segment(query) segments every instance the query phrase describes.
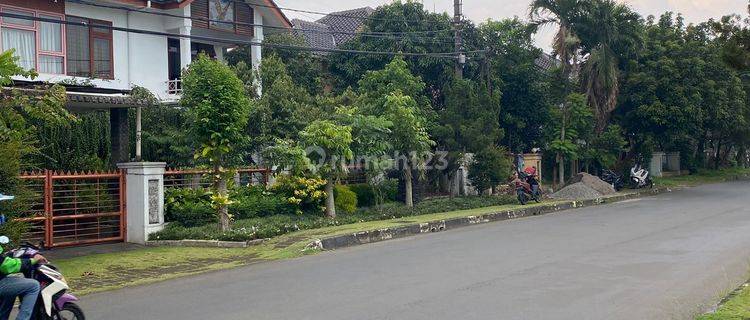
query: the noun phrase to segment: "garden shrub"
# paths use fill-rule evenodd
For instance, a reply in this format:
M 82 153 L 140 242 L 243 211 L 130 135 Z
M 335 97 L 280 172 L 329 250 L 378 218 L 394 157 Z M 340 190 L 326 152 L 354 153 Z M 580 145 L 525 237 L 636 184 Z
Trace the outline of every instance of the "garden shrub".
M 358 202 L 357 194 L 351 190 L 348 186 L 342 185 L 336 185 L 334 191 L 335 203 L 337 212 L 347 214 L 351 214 L 355 212 L 357 208 Z
M 196 189 L 184 188 L 179 189 L 167 189 L 165 192 L 165 220 L 168 222 L 176 222 L 187 227 L 191 227 L 200 226 L 218 222 L 216 211 L 211 205 L 211 193 L 208 189 L 200 188 Z
M 381 203 L 397 201 L 398 191 L 398 181 L 394 179 L 388 179 L 374 186 L 369 184 L 353 184 L 348 186 L 357 196 L 358 207 L 370 207 L 379 204 L 379 200 Z M 382 196 L 382 200 L 378 198 Z
M 245 219 L 270 216 L 278 214 L 285 215 L 295 214 L 296 209 L 296 205 L 290 203 L 284 196 L 271 193 L 266 191 L 265 188 L 258 186 L 252 186 L 248 187 L 233 188 L 231 198 L 233 202 L 229 207 L 229 211 L 233 216 L 234 219 Z
M 356 194 L 357 202 L 360 207 L 369 207 L 375 205 L 377 202 L 375 191 L 373 187 L 368 184 L 352 184 L 348 185 L 349 189 Z
M 279 175 L 270 190 L 275 193 L 283 196 L 287 199 L 288 203 L 295 205 L 297 214 L 310 213 L 319 213 L 323 211 L 326 194 L 323 189 L 326 183 L 324 179 L 302 177 L 286 175 Z

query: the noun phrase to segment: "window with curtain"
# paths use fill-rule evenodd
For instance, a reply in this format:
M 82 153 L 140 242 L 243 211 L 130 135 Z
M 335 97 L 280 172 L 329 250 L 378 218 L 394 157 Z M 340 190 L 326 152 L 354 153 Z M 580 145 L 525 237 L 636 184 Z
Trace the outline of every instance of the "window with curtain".
M 67 74 L 72 76 L 91 77 L 107 79 L 113 79 L 112 40 L 112 33 L 110 29 L 98 27 L 89 27 L 69 25 L 66 31 L 66 42 L 68 65 Z M 68 16 L 66 20 L 76 22 L 83 22 L 95 25 L 112 25 L 108 22 L 88 19 L 84 18 Z
M 36 45 L 35 32 L 30 30 L 16 29 L 8 27 L 2 27 L 2 47 L 4 51 L 13 49 L 15 50 L 14 55 L 19 58 L 18 62 L 19 66 L 27 70 L 36 69 Z
M 60 23 L 36 21 L 32 19 L 9 17 L 3 17 L 0 23 L 1 50 L 14 50 L 15 55 L 19 58 L 18 62 L 21 67 L 28 70 L 34 69 L 41 73 L 60 74 L 65 74 L 65 53 L 63 49 L 63 32 L 64 26 Z M 60 16 L 37 11 L 21 10 L 0 6 L 0 11 L 30 17 L 39 17 L 48 19 L 63 20 Z

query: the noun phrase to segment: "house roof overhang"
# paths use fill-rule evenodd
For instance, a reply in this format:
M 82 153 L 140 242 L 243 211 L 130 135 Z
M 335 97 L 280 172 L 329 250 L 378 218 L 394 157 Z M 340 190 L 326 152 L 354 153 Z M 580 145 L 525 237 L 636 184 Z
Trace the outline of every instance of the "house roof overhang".
M 290 21 L 274 1 L 275 0 L 244 0 L 249 3 L 261 5 L 263 6 L 259 8 L 264 18 L 264 21 L 269 20 L 268 23 L 275 26 L 290 28 L 293 26 Z M 194 2 L 194 0 L 113 0 L 109 0 L 114 2 L 141 7 L 149 7 L 149 3 L 152 8 L 161 9 L 171 9 L 182 8 Z
M 66 101 L 65 105 L 68 110 L 78 113 L 116 109 L 124 109 L 142 107 L 147 107 L 151 105 L 148 101 L 131 96 L 129 91 L 125 90 L 116 90 L 89 88 L 70 86 L 66 88 Z M 29 82 L 23 86 L 5 87 L 0 88 L 0 91 L 8 92 L 11 91 L 32 96 L 36 96 L 45 93 L 47 86 Z

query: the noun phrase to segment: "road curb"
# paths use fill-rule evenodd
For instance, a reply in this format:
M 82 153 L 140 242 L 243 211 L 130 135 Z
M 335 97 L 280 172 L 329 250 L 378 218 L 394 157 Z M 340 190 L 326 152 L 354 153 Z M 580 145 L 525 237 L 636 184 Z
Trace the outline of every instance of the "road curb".
M 365 231 L 318 239 L 310 243 L 307 247 L 325 250 L 332 250 L 372 243 L 413 236 L 421 234 L 439 232 L 480 224 L 548 214 L 566 210 L 623 201 L 647 196 L 651 196 L 667 192 L 672 192 L 673 188 L 655 188 L 653 189 L 640 191 L 627 194 L 622 194 L 585 200 L 569 201 L 560 203 L 532 206 L 510 210 L 504 210 L 476 216 L 470 216 L 433 221 L 396 227 Z

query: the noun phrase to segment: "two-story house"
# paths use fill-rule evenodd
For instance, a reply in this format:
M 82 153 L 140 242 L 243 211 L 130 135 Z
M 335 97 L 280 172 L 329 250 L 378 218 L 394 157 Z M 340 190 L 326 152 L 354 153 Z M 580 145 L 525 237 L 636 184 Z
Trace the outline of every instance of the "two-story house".
M 135 106 L 128 97 L 129 91 L 133 86 L 145 87 L 164 102 L 175 102 L 179 100 L 181 71 L 201 52 L 219 59 L 239 43 L 263 43 L 264 33 L 291 28 L 291 24 L 272 0 L 0 0 L 0 12 L 13 15 L 0 17 L 0 50 L 14 49 L 22 67 L 38 70 L 39 76 L 35 81 L 68 84 L 69 108 L 78 111 L 110 108 L 111 116 L 114 161 L 128 161 L 128 137 L 127 108 Z M 252 52 L 253 65 L 257 66 L 261 60 L 261 47 L 254 44 Z M 151 34 L 138 33 L 137 30 L 148 30 Z M 16 85 L 22 84 L 26 79 L 19 78 Z

